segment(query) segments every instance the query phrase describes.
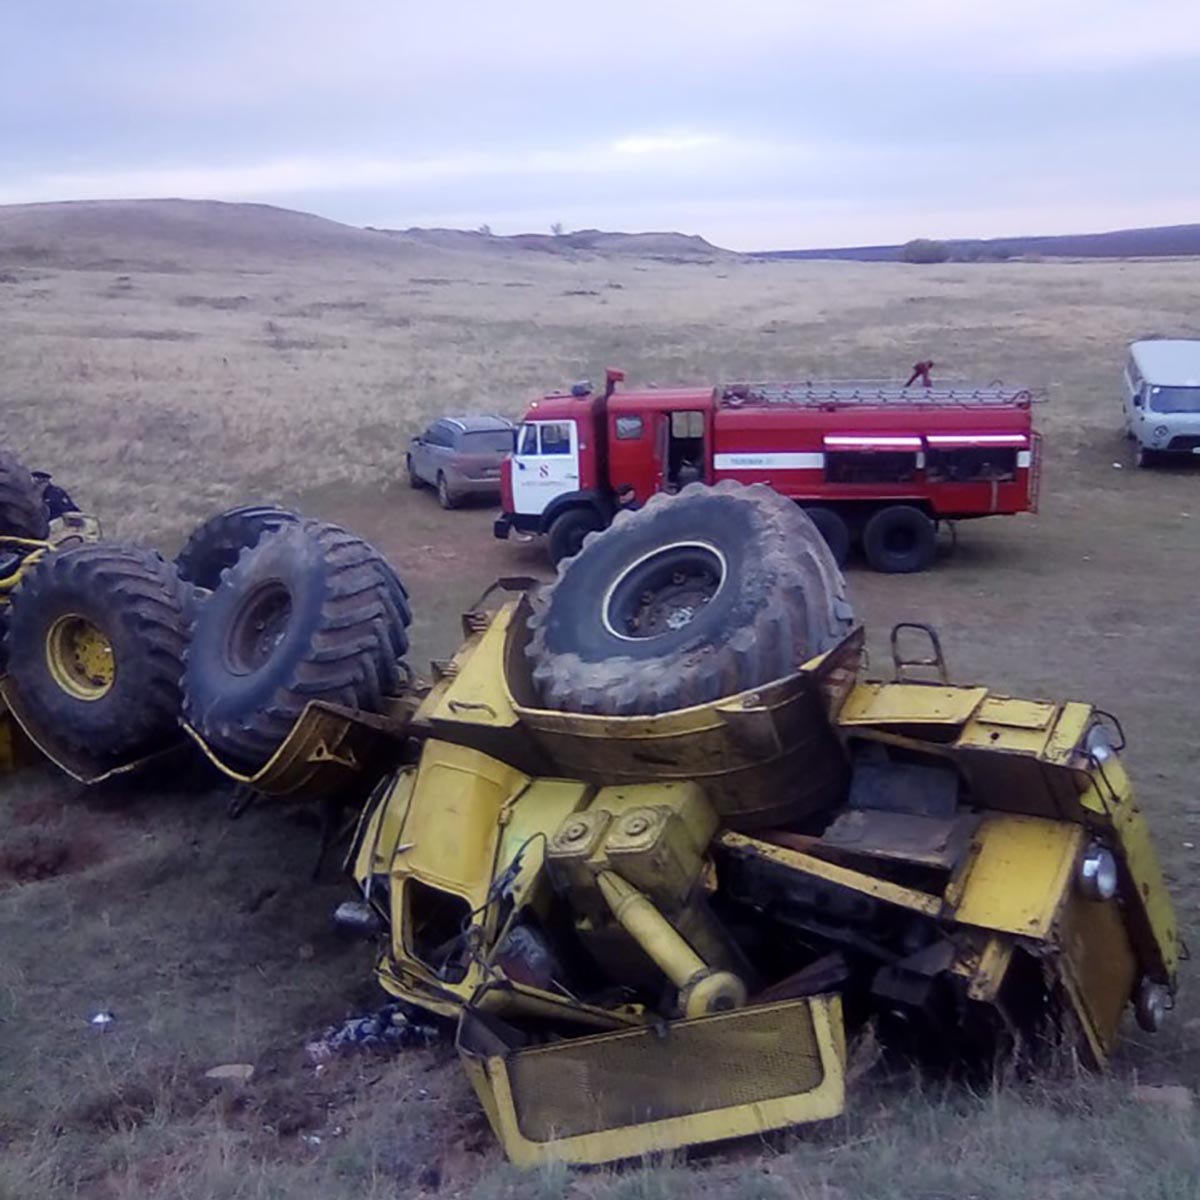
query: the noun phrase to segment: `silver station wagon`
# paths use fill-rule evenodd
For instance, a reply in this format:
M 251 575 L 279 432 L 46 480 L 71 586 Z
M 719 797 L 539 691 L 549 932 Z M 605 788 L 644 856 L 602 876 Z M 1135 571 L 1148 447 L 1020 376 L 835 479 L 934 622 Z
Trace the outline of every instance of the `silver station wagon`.
M 1200 455 L 1200 340 L 1164 340 L 1137 341 L 1131 344 L 1125 370 L 1125 432 L 1136 444 L 1136 462 L 1139 467 L 1148 467 L 1177 455 Z
M 463 497 L 479 495 L 499 496 L 502 461 L 514 450 L 514 425 L 505 418 L 492 415 L 444 417 L 434 422 L 422 433 L 412 439 L 407 455 L 407 470 L 411 487 L 433 486 L 443 508 L 454 508 Z

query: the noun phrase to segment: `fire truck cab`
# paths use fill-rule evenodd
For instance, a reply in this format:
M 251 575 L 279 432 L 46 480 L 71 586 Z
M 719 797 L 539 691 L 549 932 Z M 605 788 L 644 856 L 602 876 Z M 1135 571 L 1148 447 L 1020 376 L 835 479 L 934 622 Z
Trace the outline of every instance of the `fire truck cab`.
M 935 386 L 918 370 L 909 382 L 854 381 L 734 384 L 710 387 L 616 390 L 623 373 L 610 369 L 602 394 L 585 384 L 533 401 L 518 431 L 515 451 L 501 472 L 503 510 L 493 529 L 498 538 L 515 531 L 547 535 L 554 560 L 577 553 L 587 533 L 605 527 L 620 506 L 638 506 L 658 491 L 676 491 L 693 481 L 764 483 L 801 504 L 821 530 L 840 562 L 859 544 L 872 568 L 889 572 L 921 571 L 933 561 L 938 523 L 1036 510 L 1039 446 L 1032 427 L 1030 391 L 1005 387 Z

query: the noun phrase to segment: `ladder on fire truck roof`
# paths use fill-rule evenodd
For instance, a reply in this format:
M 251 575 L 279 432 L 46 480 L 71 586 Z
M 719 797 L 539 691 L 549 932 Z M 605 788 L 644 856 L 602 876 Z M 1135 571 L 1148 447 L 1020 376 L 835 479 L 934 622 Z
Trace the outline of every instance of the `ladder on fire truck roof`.
M 740 383 L 718 388 L 718 404 L 728 408 L 785 406 L 812 407 L 870 406 L 874 405 L 927 407 L 952 406 L 975 407 L 1003 407 L 1026 406 L 1038 399 L 1031 390 L 994 383 L 986 385 L 906 386 L 893 380 L 838 380 L 766 383 Z

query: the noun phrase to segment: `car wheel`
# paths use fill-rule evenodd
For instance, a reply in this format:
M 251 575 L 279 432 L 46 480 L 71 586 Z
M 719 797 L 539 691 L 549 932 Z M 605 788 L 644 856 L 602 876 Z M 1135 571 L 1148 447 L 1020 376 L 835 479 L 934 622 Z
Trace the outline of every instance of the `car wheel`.
M 437 495 L 439 503 L 443 509 L 450 510 L 457 506 L 458 500 L 450 489 L 445 473 L 439 472 L 437 479 Z
M 414 489 L 419 489 L 423 486 L 423 482 L 415 472 L 411 456 L 406 456 L 406 469 L 408 478 L 409 486 Z
M 874 570 L 885 573 L 914 573 L 924 570 L 932 563 L 936 548 L 936 528 L 933 521 L 922 511 L 910 505 L 894 505 L 878 510 L 867 523 L 863 535 L 863 548 L 868 562 Z
M 1157 462 L 1157 458 L 1155 452 L 1139 444 L 1135 451 L 1135 463 L 1138 468 L 1145 469 L 1155 466 Z

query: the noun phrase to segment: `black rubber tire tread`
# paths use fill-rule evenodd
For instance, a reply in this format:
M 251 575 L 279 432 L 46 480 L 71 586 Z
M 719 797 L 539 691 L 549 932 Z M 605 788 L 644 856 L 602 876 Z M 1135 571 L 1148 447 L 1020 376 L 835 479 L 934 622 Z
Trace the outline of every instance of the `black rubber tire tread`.
M 567 509 L 553 520 L 548 531 L 548 547 L 552 563 L 557 564 L 579 552 L 581 542 L 591 533 L 601 530 L 603 526 L 600 516 L 591 509 L 578 507 Z
M 43 540 L 48 536 L 50 516 L 43 497 L 43 488 L 16 456 L 6 450 L 0 449 L 0 536 Z
M 224 572 L 234 565 L 243 549 L 256 545 L 265 533 L 271 532 L 300 519 L 299 514 L 275 505 L 260 504 L 240 506 L 214 515 L 195 528 L 174 560 L 180 577 L 198 587 L 211 591 L 217 587 Z
M 844 579 L 823 537 L 797 504 L 764 486 L 724 481 L 713 487 L 695 482 L 674 496 L 656 494 L 641 510 L 619 512 L 608 530 L 588 535 L 579 554 L 560 563 L 557 579 L 534 597 L 527 654 L 537 695 L 546 707 L 560 711 L 629 715 L 656 714 L 711 701 L 778 679 L 839 642 L 853 627 L 853 611 L 846 597 Z M 608 589 L 629 565 L 661 545 L 693 538 L 718 547 L 730 563 L 724 588 L 733 585 L 724 601 L 718 595 L 693 624 L 665 637 L 630 643 L 606 630 L 601 612 Z
M 321 700 L 378 713 L 385 698 L 402 692 L 407 676 L 401 662 L 408 648 L 407 627 L 412 620 L 407 593 L 394 569 L 368 543 L 333 524 L 301 519 L 276 531 L 243 552 L 202 607 L 185 662 L 183 685 L 185 717 L 214 751 L 231 762 L 250 770 L 263 765 L 283 742 L 310 700 Z M 265 583 L 282 582 L 291 595 L 292 613 L 278 648 L 261 666 L 241 675 L 232 668 L 225 651 L 236 620 L 247 598 Z
M 862 542 L 864 554 L 870 566 L 876 571 L 893 574 L 905 574 L 923 571 L 931 565 L 935 557 L 937 532 L 934 522 L 920 509 L 910 505 L 891 505 L 877 511 L 867 522 L 863 531 Z M 900 553 L 887 549 L 887 538 L 896 528 L 908 528 L 914 539 L 911 551 Z
M 95 543 L 50 553 L 31 568 L 13 593 L 5 641 L 10 681 L 29 710 L 64 745 L 116 760 L 162 744 L 178 733 L 184 655 L 192 623 L 189 589 L 179 578 L 173 565 L 156 552 L 105 543 Z M 112 645 L 115 668 L 113 684 L 107 695 L 91 701 L 74 697 L 60 687 L 47 666 L 47 638 L 57 618 L 78 613 L 102 630 Z
M 844 518 L 832 509 L 814 506 L 803 510 L 825 539 L 838 566 L 843 566 L 848 558 L 851 546 L 851 536 L 849 528 Z

